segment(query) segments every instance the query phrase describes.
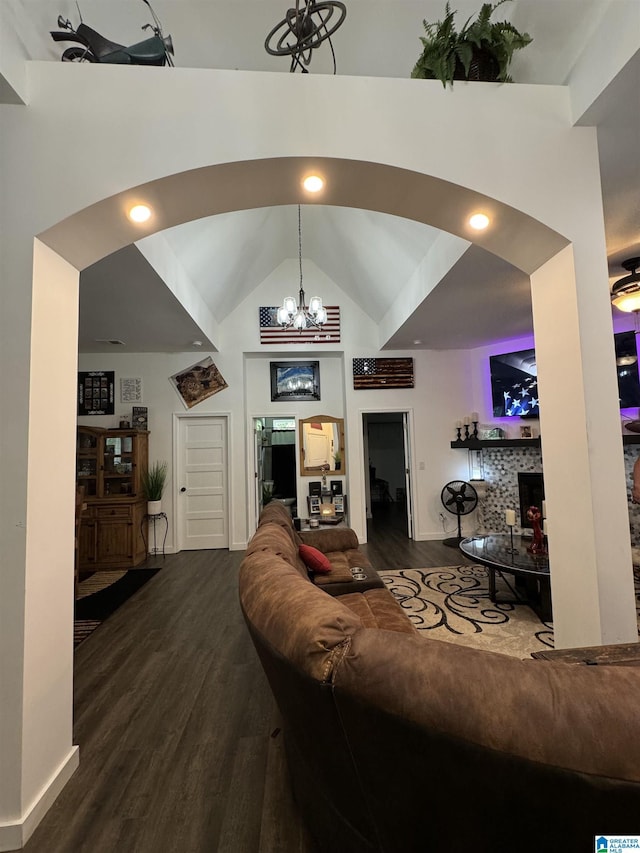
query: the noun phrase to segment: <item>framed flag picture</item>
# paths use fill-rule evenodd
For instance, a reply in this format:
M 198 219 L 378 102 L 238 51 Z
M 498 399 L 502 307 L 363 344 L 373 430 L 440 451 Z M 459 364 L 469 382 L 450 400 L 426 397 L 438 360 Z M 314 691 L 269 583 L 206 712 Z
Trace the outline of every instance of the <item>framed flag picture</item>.
M 414 387 L 414 369 L 413 358 L 353 358 L 353 382 L 355 390 L 392 388 L 397 389 Z
M 278 324 L 277 317 L 278 307 L 259 307 L 259 326 L 260 344 L 264 345 L 301 344 L 334 344 L 340 342 L 340 306 L 325 306 L 327 313 L 327 320 L 321 328 L 309 327 L 301 331 L 291 328 L 283 328 Z

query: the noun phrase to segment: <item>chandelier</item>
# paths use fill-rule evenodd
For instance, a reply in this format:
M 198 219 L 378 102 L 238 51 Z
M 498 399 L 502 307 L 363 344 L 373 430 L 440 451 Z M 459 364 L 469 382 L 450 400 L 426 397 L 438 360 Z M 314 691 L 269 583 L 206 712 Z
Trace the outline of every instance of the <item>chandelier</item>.
M 298 205 L 298 245 L 299 267 L 299 290 L 298 303 L 292 295 L 285 298 L 282 306 L 277 311 L 277 321 L 283 329 L 294 328 L 301 332 L 309 327 L 321 329 L 323 324 L 327 321 L 327 313 L 322 304 L 322 298 L 315 296 L 311 297 L 308 308 L 305 303 L 305 295 L 303 287 L 302 254 L 301 211 L 300 205 Z

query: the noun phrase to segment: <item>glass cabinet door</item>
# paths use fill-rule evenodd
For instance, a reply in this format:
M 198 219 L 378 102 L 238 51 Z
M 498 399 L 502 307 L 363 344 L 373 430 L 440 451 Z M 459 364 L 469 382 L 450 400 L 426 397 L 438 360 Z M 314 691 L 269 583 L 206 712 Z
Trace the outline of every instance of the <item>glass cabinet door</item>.
M 85 496 L 90 497 L 95 497 L 98 493 L 98 462 L 97 437 L 89 433 L 80 432 L 78 436 L 78 450 L 76 460 L 76 480 L 78 484 L 84 486 L 85 490 Z
M 125 496 L 129 497 L 134 494 L 133 463 L 134 458 L 133 435 L 112 435 L 105 437 L 103 464 L 103 497 Z

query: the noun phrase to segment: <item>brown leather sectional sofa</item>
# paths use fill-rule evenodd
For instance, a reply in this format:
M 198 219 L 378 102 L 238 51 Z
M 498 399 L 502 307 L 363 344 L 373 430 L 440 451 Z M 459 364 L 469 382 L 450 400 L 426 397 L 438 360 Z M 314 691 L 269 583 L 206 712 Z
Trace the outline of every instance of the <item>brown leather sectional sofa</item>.
M 246 622 L 282 715 L 286 750 L 295 796 L 318 850 L 339 853 L 441 851 L 448 853 L 538 853 L 542 850 L 578 853 L 595 849 L 595 836 L 640 834 L 640 668 L 619 666 L 585 666 L 514 658 L 421 637 L 388 592 L 381 585 L 330 596 L 312 580 L 297 555 L 298 540 L 289 520 L 270 509 L 252 539 L 240 570 L 240 600 Z M 337 530 L 318 533 L 315 541 L 322 547 Z

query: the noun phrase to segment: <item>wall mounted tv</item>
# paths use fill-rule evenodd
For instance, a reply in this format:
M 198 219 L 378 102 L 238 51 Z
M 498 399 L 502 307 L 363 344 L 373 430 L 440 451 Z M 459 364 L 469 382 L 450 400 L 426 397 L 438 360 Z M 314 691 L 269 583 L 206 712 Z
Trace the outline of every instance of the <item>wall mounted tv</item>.
M 493 417 L 539 417 L 539 412 L 535 350 L 533 348 L 521 351 L 490 356 L 490 367 Z
M 530 349 L 490 357 L 490 367 L 493 417 L 539 417 L 539 407 L 535 350 Z M 634 332 L 622 332 L 614 335 L 620 408 L 640 407 L 640 381 L 638 369 L 638 357 Z
M 640 407 L 640 383 L 638 367 L 638 356 L 636 344 L 636 336 L 634 331 L 614 334 L 614 340 L 616 359 L 616 367 L 618 378 L 619 402 L 620 408 Z

